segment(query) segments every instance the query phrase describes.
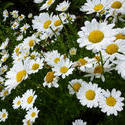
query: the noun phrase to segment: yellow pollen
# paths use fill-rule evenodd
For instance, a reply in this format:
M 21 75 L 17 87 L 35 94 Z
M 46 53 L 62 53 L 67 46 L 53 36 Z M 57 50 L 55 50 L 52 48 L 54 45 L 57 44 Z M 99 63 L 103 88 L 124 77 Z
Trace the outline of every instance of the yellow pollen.
M 36 56 L 32 54 L 31 57 L 31 59 L 34 59 L 35 57 Z
M 17 54 L 19 52 L 19 48 L 16 48 L 15 51 Z
M 8 95 L 8 91 L 6 89 L 3 94 L 4 96 Z
M 94 57 L 99 63 L 101 59 L 100 60 L 100 56 L 96 56 Z
M 125 40 L 125 35 L 124 35 L 120 33 L 121 34 L 118 34 L 115 36 L 117 41 L 119 39 Z
M 95 74 L 99 73 L 97 74 L 102 74 L 103 70 L 102 66 L 100 65 L 99 65 L 95 67 L 94 72 Z
M 102 41 L 104 37 L 104 35 L 102 31 L 98 30 L 95 30 L 91 32 L 90 33 L 88 37 L 89 41 L 93 43 L 98 43 Z
M 13 27 L 16 27 L 18 25 L 14 24 L 13 23 Z
M 6 113 L 3 113 L 2 116 L 2 118 L 5 118 L 6 117 Z
M 48 72 L 46 76 L 46 81 L 47 83 L 51 83 L 53 80 L 55 76 L 54 77 L 54 72 Z
M 36 113 L 34 112 L 32 112 L 31 117 L 35 117 L 36 115 Z
M 81 86 L 81 84 L 80 83 L 77 83 L 73 84 L 73 87 L 74 91 L 78 92 Z
M 88 90 L 85 95 L 88 100 L 94 100 L 95 99 L 95 95 L 96 95 L 94 91 L 92 90 Z
M 66 73 L 68 70 L 69 69 L 65 66 L 64 66 L 60 68 L 60 72 L 62 73 Z
M 68 7 L 64 7 L 63 6 L 62 11 L 66 11 L 64 10 Z
M 116 1 L 112 3 L 111 7 L 114 9 L 120 9 L 122 7 L 122 3 L 120 1 Z
M 17 82 L 21 82 L 26 75 L 26 70 L 21 70 L 23 71 L 19 71 L 16 75 L 16 80 Z
M 118 52 L 119 47 L 115 44 L 111 44 L 109 45 L 108 45 L 106 49 L 106 53 L 107 53 L 111 55 Z
M 39 64 L 35 63 L 32 65 L 32 70 L 37 70 L 39 68 Z
M 49 0 L 47 3 L 47 5 L 50 5 L 53 1 L 54 0 Z
M 27 103 L 30 104 L 31 104 L 33 100 L 33 96 L 29 96 L 27 99 Z
M 17 105 L 20 105 L 22 103 L 19 101 L 17 101 Z
M 15 12 L 12 14 L 16 15 L 18 13 Z
M 60 61 L 60 57 L 59 59 L 58 57 L 54 59 L 54 63 L 56 63 L 56 64 Z
M 34 44 L 34 41 L 33 40 L 29 40 L 29 45 L 31 48 Z
M 4 57 L 3 59 L 4 63 L 7 59 L 7 57 Z
M 51 20 L 47 20 L 44 24 L 44 28 L 47 29 L 48 29 L 52 21 Z
M 61 25 L 61 21 L 60 20 L 56 20 L 54 23 L 55 26 L 60 26 Z
M 111 97 L 107 97 L 106 100 L 106 104 L 109 106 L 114 106 L 116 103 L 116 99 L 114 97 L 110 96 Z
M 82 66 L 88 63 L 88 61 L 84 59 L 80 58 L 78 61 L 80 62 Z
M 4 67 L 1 71 L 2 73 L 5 72 L 5 71 Z
M 104 6 L 101 4 L 97 4 L 96 6 L 95 4 L 94 10 L 97 12 L 103 9 Z

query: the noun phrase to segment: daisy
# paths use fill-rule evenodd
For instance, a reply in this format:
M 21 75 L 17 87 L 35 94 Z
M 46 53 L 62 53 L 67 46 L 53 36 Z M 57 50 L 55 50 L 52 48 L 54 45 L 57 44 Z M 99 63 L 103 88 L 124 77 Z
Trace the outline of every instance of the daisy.
M 6 55 L 3 55 L 1 59 L 2 63 L 6 62 L 9 57 L 9 54 L 4 54 Z
M 47 0 L 40 8 L 40 10 L 44 10 L 44 9 L 48 10 L 51 5 L 56 1 L 54 0 Z
M 5 79 L 4 78 L 0 76 L 0 84 L 4 84 L 3 83 Z
M 63 79 L 70 74 L 72 74 L 72 73 L 74 69 L 72 66 L 73 64 L 67 57 L 64 61 L 64 59 L 57 63 L 57 65 L 53 66 L 55 67 L 51 69 L 55 72 L 56 77 L 57 76 L 61 76 Z
M 35 122 L 35 119 L 39 117 L 38 116 L 39 110 L 35 107 L 33 108 L 32 108 L 28 111 L 27 112 L 26 116 L 25 117 L 26 119 L 32 121 L 30 122 Z
M 120 91 L 116 91 L 116 89 L 112 89 L 111 93 L 108 89 L 107 91 L 103 90 L 102 93 L 102 97 L 99 102 L 100 106 L 102 112 L 106 113 L 108 116 L 114 114 L 116 117 L 118 115 L 118 111 L 122 111 L 123 109 L 124 104 L 123 102 L 124 98 L 122 97 L 121 96 L 121 92 Z
M 116 42 L 106 43 L 103 45 L 104 49 L 105 50 L 100 51 L 102 52 L 102 56 L 106 59 L 110 59 L 108 60 L 113 61 L 115 58 L 120 59 L 125 59 L 125 42 L 124 44 L 125 41 L 120 39 L 118 40 L 114 41 Z
M 18 21 L 22 21 L 25 17 L 22 13 L 18 18 Z
M 14 109 L 18 109 L 21 105 L 21 97 L 17 96 L 13 101 L 13 105 L 12 105 Z
M 71 56 L 76 55 L 77 49 L 78 48 L 74 48 L 74 47 L 70 49 L 69 52 L 69 53 Z
M 11 14 L 13 18 L 17 18 L 18 16 L 18 12 L 19 11 L 15 10 L 11 12 Z
M 8 96 L 11 92 L 9 89 L 4 88 L 0 93 L 0 97 L 1 97 L 3 101 L 7 95 Z
M 44 1 L 42 0 L 34 0 L 34 3 L 42 3 Z
M 81 87 L 77 94 L 77 98 L 79 99 L 81 104 L 84 106 L 86 105 L 88 108 L 97 107 L 98 107 L 101 94 L 101 88 L 99 88 L 97 84 L 92 84 L 90 81 L 90 83 L 83 87 Z
M 69 92 L 70 94 L 74 94 L 77 93 L 82 86 L 84 87 L 87 83 L 81 79 L 75 79 L 70 81 L 68 86 Z
M 26 59 L 24 62 L 24 64 L 26 68 L 28 74 L 36 73 L 37 72 L 41 69 L 42 69 L 44 64 L 43 63 L 43 59 L 37 58 L 36 60 L 30 59 Z
M 87 122 L 83 122 L 83 120 L 79 119 L 75 120 L 73 123 L 72 121 L 72 125 L 87 125 Z
M 6 21 L 6 18 L 10 17 L 9 16 L 9 14 L 7 10 L 4 10 L 3 13 L 4 21 Z
M 20 28 L 20 30 L 23 34 L 23 32 L 26 33 L 26 31 L 30 26 L 30 25 L 26 23 L 25 25 L 24 23 L 24 26 Z
M 35 91 L 34 91 L 31 89 L 28 90 L 22 95 L 21 104 L 22 109 L 24 109 L 28 110 L 33 107 L 33 103 L 34 104 L 37 97 L 37 95 L 35 95 Z
M 114 40 L 122 39 L 120 40 L 125 40 L 125 28 L 121 29 L 122 28 L 117 28 L 116 30 L 116 34 L 115 35 L 116 39 Z
M 33 125 L 33 121 L 32 123 L 29 119 L 27 120 L 28 119 L 23 119 L 23 125 Z
M 78 34 L 80 38 L 76 41 L 79 43 L 79 47 L 82 48 L 82 47 L 86 47 L 87 50 L 92 50 L 97 52 L 98 51 L 102 49 L 104 43 L 107 43 L 109 40 L 109 42 L 115 40 L 114 33 L 115 35 L 115 30 L 113 29 L 114 25 L 115 24 L 107 24 L 107 22 L 98 23 L 95 18 L 94 20 L 93 18 L 92 22 L 87 21 L 85 22 L 85 26 L 81 28 L 82 30 L 83 31 L 79 31 Z
M 11 27 L 13 30 L 18 28 L 19 24 L 20 23 L 14 22 L 12 26 Z
M 102 14 L 105 13 L 106 10 L 110 8 L 109 3 L 110 5 L 110 0 L 107 1 L 103 0 L 87 0 L 87 4 L 86 2 L 83 6 L 81 6 L 80 10 L 83 12 L 87 12 L 87 14 L 98 13 Z
M 30 56 L 26 58 L 28 58 L 36 60 L 36 59 L 41 57 L 41 54 L 36 51 L 34 51 L 29 55 Z
M 58 88 L 59 87 L 58 82 L 59 78 L 53 74 L 55 73 L 53 72 L 48 72 L 45 77 L 44 80 L 43 86 L 45 87 L 46 86 L 49 88 L 53 87 Z
M 23 35 L 19 35 L 16 40 L 19 41 L 23 40 Z
M 4 74 L 7 70 L 8 66 L 6 65 L 4 65 L 4 66 L 0 68 L 0 75 Z
M 63 2 L 58 5 L 57 4 L 56 10 L 59 11 L 63 12 L 67 10 L 68 10 L 68 9 L 70 5 L 69 1 L 63 1 Z
M 3 121 L 1 122 L 5 122 L 8 117 L 8 111 L 7 113 L 6 109 L 2 109 L 2 111 L 0 111 L 0 122 Z
M 0 47 L 0 50 L 6 49 L 6 47 L 7 47 L 9 42 L 9 38 L 5 38 L 7 39 L 3 42 L 2 43 Z
M 53 66 L 57 65 L 62 59 L 63 61 L 64 56 L 62 55 L 60 55 L 60 52 L 59 54 L 57 50 L 52 50 L 54 51 L 50 51 L 46 53 L 44 53 L 45 62 L 46 61 L 48 65 Z
M 28 18 L 32 18 L 33 16 L 32 12 L 31 14 L 30 12 L 28 15 Z

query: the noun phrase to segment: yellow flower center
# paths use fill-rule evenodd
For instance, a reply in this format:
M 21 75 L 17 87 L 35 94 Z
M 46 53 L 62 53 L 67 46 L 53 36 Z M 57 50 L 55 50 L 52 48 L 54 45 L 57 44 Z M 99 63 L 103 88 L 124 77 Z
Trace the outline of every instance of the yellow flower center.
M 36 115 L 36 113 L 34 112 L 32 112 L 31 117 L 35 117 Z
M 44 24 L 44 28 L 47 29 L 48 29 L 52 21 L 51 20 L 47 20 Z
M 31 125 L 31 123 L 29 119 L 27 122 L 27 125 Z
M 46 81 L 47 83 L 51 83 L 53 80 L 55 76 L 54 77 L 54 72 L 48 72 L 46 76 Z
M 88 63 L 88 61 L 84 59 L 80 58 L 78 61 L 80 62 L 82 66 Z
M 3 94 L 4 96 L 8 95 L 8 91 L 6 89 Z
M 81 86 L 81 84 L 80 83 L 77 83 L 73 84 L 73 87 L 74 91 L 78 92 Z
M 13 23 L 13 27 L 16 27 L 18 25 L 14 24 Z
M 97 74 L 102 74 L 103 70 L 102 66 L 100 65 L 99 65 L 95 67 L 94 72 L 95 74 L 99 73 Z
M 34 59 L 35 57 L 35 55 L 33 53 L 31 56 L 31 59 Z
M 20 99 L 18 102 L 17 100 L 17 105 L 20 105 L 21 103 Z
M 4 63 L 7 59 L 7 57 L 4 57 L 3 59 Z
M 49 0 L 47 3 L 47 5 L 50 5 L 53 1 L 54 0 Z
M 61 21 L 60 20 L 56 20 L 54 23 L 55 26 L 60 26 L 61 25 Z
M 95 30 L 91 32 L 90 33 L 88 37 L 89 41 L 93 43 L 98 43 L 102 41 L 104 37 L 104 35 L 102 31 L 98 30 Z
M 116 99 L 114 97 L 110 96 L 111 97 L 107 97 L 106 100 L 106 104 L 109 106 L 114 106 L 116 103 Z
M 111 55 L 118 52 L 119 47 L 115 44 L 111 44 L 109 45 L 108 45 L 106 49 L 106 53 L 107 53 Z
M 64 66 L 60 68 L 60 72 L 62 73 L 66 73 L 68 70 L 69 69 L 65 66 Z
M 5 71 L 4 67 L 1 71 L 3 74 Z
M 118 34 L 115 36 L 117 41 L 119 39 L 125 40 L 125 35 L 124 35 L 120 33 L 121 34 Z
M 5 118 L 6 117 L 6 113 L 3 113 L 2 116 L 2 118 Z
M 101 4 L 97 4 L 96 6 L 95 4 L 94 10 L 97 12 L 103 9 L 104 6 Z
M 58 57 L 54 59 L 54 63 L 56 63 L 56 64 L 60 61 L 60 57 L 59 59 Z
M 120 9 L 122 7 L 122 3 L 120 1 L 116 1 L 112 3 L 111 7 L 114 9 Z
M 63 7 L 62 10 L 63 11 L 65 11 L 67 7 Z
M 96 56 L 94 57 L 99 63 L 101 59 L 100 60 L 100 56 Z
M 94 100 L 95 99 L 95 95 L 96 95 L 94 91 L 92 90 L 88 90 L 85 95 L 88 100 Z
M 19 52 L 19 48 L 16 48 L 15 51 L 17 54 Z
M 29 96 L 27 99 L 27 103 L 30 104 L 31 104 L 33 100 L 33 96 Z
M 16 80 L 17 82 L 21 82 L 26 75 L 26 70 L 21 70 L 23 71 L 19 71 L 16 75 Z
M 31 48 L 34 44 L 34 41 L 33 40 L 29 40 L 29 45 Z
M 34 63 L 32 66 L 32 70 L 37 70 L 39 68 L 39 64 L 38 63 Z

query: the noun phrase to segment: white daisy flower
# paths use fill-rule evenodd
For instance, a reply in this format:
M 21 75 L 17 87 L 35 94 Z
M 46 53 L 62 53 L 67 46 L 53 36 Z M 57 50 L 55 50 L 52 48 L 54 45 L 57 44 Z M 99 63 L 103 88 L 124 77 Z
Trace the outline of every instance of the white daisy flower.
M 29 119 L 27 120 L 28 119 L 23 119 L 23 125 L 33 125 L 33 121 L 32 123 Z
M 76 55 L 77 49 L 78 48 L 74 48 L 74 47 L 70 49 L 69 52 L 69 53 L 71 56 Z
M 67 58 L 65 59 L 64 59 L 57 63 L 57 65 L 53 66 L 55 67 L 51 69 L 55 72 L 56 77 L 57 76 L 61 76 L 63 79 L 67 76 L 71 74 L 72 74 L 72 73 L 74 69 L 72 66 L 74 64 Z
M 102 97 L 99 102 L 100 106 L 102 112 L 107 113 L 108 116 L 114 114 L 116 117 L 118 115 L 118 111 L 122 111 L 123 109 L 124 103 L 122 101 L 125 99 L 123 97 L 119 97 L 121 96 L 121 92 L 120 91 L 116 91 L 116 89 L 112 89 L 112 90 L 110 93 L 109 90 L 105 91 L 104 89 L 102 92 Z
M 44 53 L 45 62 L 46 61 L 48 65 L 53 66 L 57 65 L 62 59 L 63 61 L 64 56 L 62 55 L 60 55 L 60 52 L 59 54 L 57 50 L 52 50 L 54 51 L 50 51 L 46 53 Z
M 4 66 L 0 68 L 0 75 L 4 74 L 7 70 L 8 66 L 6 65 L 4 65 Z
M 83 12 L 87 12 L 87 14 L 98 13 L 102 14 L 106 12 L 105 11 L 109 9 L 110 7 L 109 3 L 110 5 L 110 0 L 104 1 L 106 0 L 87 0 L 87 2 L 82 6 L 81 6 L 80 10 Z
M 30 25 L 26 23 L 27 24 L 23 24 L 25 25 L 21 27 L 20 30 L 22 32 L 26 33 L 26 31 L 30 26 Z
M 30 109 L 29 108 L 29 112 L 28 110 L 27 113 L 25 117 L 26 119 L 32 121 L 30 122 L 35 122 L 35 119 L 39 117 L 38 116 L 39 110 L 35 107 Z
M 20 23 L 14 22 L 12 26 L 11 27 L 13 30 L 18 28 L 19 24 Z
M 14 109 L 18 109 L 21 105 L 21 97 L 17 96 L 13 101 L 13 105 L 12 105 Z
M 77 97 L 82 105 L 85 106 L 85 104 L 88 108 L 97 107 L 98 107 L 101 94 L 101 88 L 98 87 L 98 84 L 92 84 L 90 81 L 90 83 L 83 87 L 81 87 L 77 94 Z
M 11 92 L 9 89 L 4 88 L 0 93 L 0 97 L 1 97 L 3 101 L 7 95 L 8 96 Z
M 33 103 L 34 104 L 37 97 L 37 95 L 35 95 L 35 91 L 34 91 L 31 89 L 27 90 L 22 96 L 21 105 L 22 109 L 24 109 L 28 110 L 33 107 Z
M 81 79 L 75 79 L 70 81 L 68 86 L 69 92 L 70 94 L 74 94 L 77 93 L 82 86 L 84 87 L 87 83 Z
M 34 0 L 34 3 L 42 3 L 44 1 L 42 0 Z
M 5 38 L 7 39 L 3 42 L 2 43 L 0 47 L 0 50 L 6 49 L 6 47 L 7 47 L 9 42 L 9 38 Z
M 72 125 L 87 125 L 87 122 L 83 122 L 83 120 L 79 119 L 75 120 L 73 123 L 72 121 Z
M 1 59 L 2 63 L 6 62 L 9 57 L 9 54 L 4 54 L 6 55 L 3 55 Z
M 30 56 L 26 58 L 29 59 L 27 58 L 32 59 L 36 60 L 36 59 L 41 57 L 41 54 L 36 51 L 34 51 L 29 55 Z
M 0 76 L 0 84 L 4 84 L 3 83 L 5 79 L 4 78 Z
M 44 64 L 43 63 L 43 59 L 37 58 L 36 60 L 30 59 L 26 59 L 24 62 L 24 64 L 26 68 L 28 74 L 36 73 L 41 69 L 42 69 Z
M 59 87 L 58 82 L 59 78 L 53 74 L 55 73 L 53 72 L 48 72 L 45 77 L 44 80 L 43 86 L 45 87 L 46 86 L 49 88 L 53 87 L 58 88 Z
M 93 19 L 92 22 L 87 21 L 85 22 L 85 26 L 81 28 L 82 30 L 83 31 L 79 31 L 78 34 L 80 38 L 76 41 L 79 43 L 79 47 L 82 48 L 82 47 L 86 47 L 87 50 L 92 50 L 97 52 L 98 51 L 102 49 L 103 48 L 103 44 L 108 42 L 109 40 L 109 42 L 115 40 L 114 33 L 115 35 L 115 30 L 113 29 L 114 25 L 115 24 L 107 24 L 107 22 L 99 23 L 95 20 L 97 19 Z
M 63 2 L 58 5 L 57 4 L 56 10 L 59 11 L 63 12 L 67 10 L 68 10 L 68 9 L 70 5 L 69 1 L 63 1 Z
M 22 21 L 25 17 L 26 16 L 22 14 L 18 17 L 18 21 Z
M 6 21 L 6 18 L 10 17 L 9 16 L 9 14 L 7 10 L 4 10 L 3 13 L 4 20 L 2 21 Z
M 31 14 L 30 12 L 28 15 L 28 18 L 32 18 L 33 16 L 32 12 Z
M 12 18 L 17 18 L 18 16 L 18 12 L 19 11 L 15 10 L 11 12 L 11 15 L 14 17 Z
M 44 9 L 48 10 L 51 5 L 56 1 L 54 0 L 47 0 L 40 8 L 40 10 L 44 10 Z
M 0 111 L 0 122 L 5 122 L 8 117 L 8 111 L 7 113 L 6 109 L 2 109 L 2 111 Z
M 19 35 L 16 40 L 19 41 L 23 40 L 23 35 Z

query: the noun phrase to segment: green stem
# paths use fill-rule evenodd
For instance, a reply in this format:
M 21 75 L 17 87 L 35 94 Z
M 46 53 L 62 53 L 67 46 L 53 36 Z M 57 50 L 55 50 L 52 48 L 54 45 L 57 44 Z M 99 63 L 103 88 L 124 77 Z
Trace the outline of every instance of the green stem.
M 99 51 L 101 59 L 101 63 L 103 71 L 104 73 L 104 66 L 103 59 L 101 51 Z

